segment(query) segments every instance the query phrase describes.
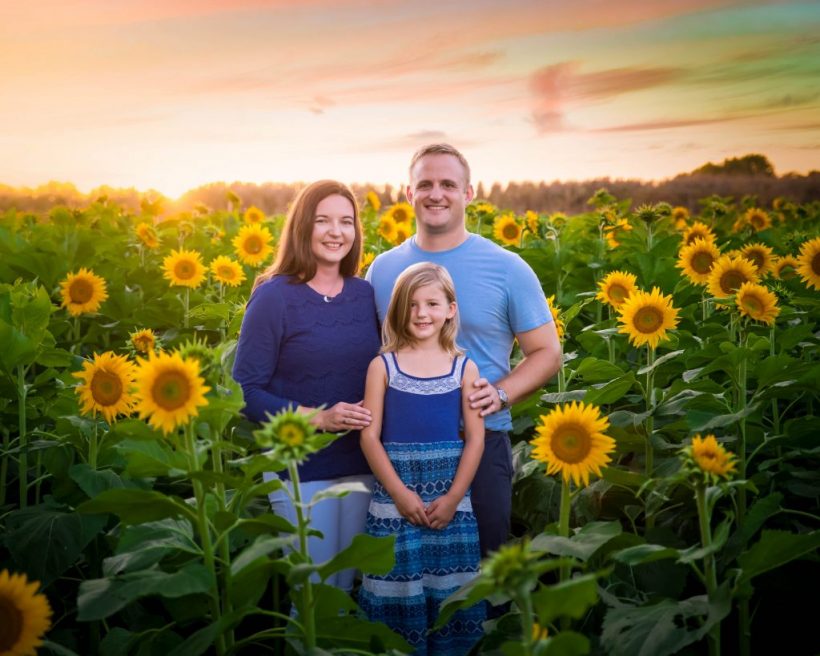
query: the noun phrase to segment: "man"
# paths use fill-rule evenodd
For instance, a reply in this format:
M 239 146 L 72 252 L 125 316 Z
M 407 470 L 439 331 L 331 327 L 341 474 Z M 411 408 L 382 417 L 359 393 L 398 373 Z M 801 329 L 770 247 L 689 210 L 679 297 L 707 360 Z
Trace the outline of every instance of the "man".
M 423 261 L 430 261 L 444 266 L 454 280 L 461 321 L 458 343 L 477 364 L 480 376 L 470 397 L 471 404 L 486 419 L 485 449 L 472 486 L 472 504 L 477 519 L 482 557 L 499 548 L 509 538 L 513 473 L 509 431 L 512 427 L 509 405 L 529 396 L 557 372 L 561 358 L 560 342 L 543 292 L 535 273 L 519 256 L 478 235 L 467 232 L 465 224 L 465 208 L 474 196 L 468 162 L 459 151 L 447 144 L 433 144 L 420 149 L 412 158 L 406 195 L 416 214 L 417 234 L 399 246 L 377 257 L 366 275 L 374 287 L 379 317 L 383 321 L 396 277 L 409 265 Z M 515 338 L 525 356 L 511 372 L 510 357 Z

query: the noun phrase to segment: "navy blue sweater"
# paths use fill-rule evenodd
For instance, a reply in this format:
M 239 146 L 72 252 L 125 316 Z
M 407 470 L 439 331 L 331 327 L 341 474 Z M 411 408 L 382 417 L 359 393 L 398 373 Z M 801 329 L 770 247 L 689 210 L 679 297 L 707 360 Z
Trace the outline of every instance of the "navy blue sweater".
M 244 414 L 252 421 L 260 422 L 267 419 L 266 412 L 273 414 L 290 406 L 329 407 L 340 401 L 354 403 L 363 399 L 366 373 L 369 363 L 378 353 L 380 342 L 373 290 L 369 283 L 359 278 L 346 278 L 342 292 L 328 302 L 305 283 L 292 284 L 287 276 L 276 276 L 258 287 L 251 296 L 242 325 L 232 375 L 242 387 L 246 403 Z M 328 479 L 371 472 L 359 446 L 359 431 L 351 431 L 306 461 L 298 470 L 303 481 Z

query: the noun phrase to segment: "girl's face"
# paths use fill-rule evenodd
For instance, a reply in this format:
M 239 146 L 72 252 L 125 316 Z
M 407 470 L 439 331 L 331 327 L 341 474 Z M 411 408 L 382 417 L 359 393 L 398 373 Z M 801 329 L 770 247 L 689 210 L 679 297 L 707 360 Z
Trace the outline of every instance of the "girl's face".
M 410 323 L 408 327 L 409 332 L 416 341 L 424 341 L 433 338 L 437 339 L 439 333 L 442 329 L 446 320 L 454 317 L 456 312 L 456 303 L 448 301 L 444 291 L 440 285 L 434 283 L 417 288 L 411 298 Z
M 338 267 L 343 258 L 351 251 L 355 238 L 355 226 L 354 209 L 352 203 L 343 196 L 334 194 L 327 197 L 318 203 L 314 220 L 311 242 L 311 250 L 319 266 L 334 266 Z

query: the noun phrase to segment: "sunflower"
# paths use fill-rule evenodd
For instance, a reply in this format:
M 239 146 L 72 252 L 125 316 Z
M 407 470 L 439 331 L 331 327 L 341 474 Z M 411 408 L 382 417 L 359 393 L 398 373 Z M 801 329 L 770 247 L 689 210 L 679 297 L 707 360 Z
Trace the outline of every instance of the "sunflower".
M 773 276 L 778 279 L 785 280 L 796 277 L 799 264 L 799 262 L 797 258 L 791 255 L 779 256 L 775 261 L 772 271 Z
M 200 376 L 200 366 L 196 359 L 184 359 L 177 353 L 162 353 L 158 355 L 150 352 L 148 358 L 139 360 L 136 374 L 137 390 L 137 400 L 136 409 L 140 414 L 141 419 L 147 418 L 151 426 L 168 433 L 198 415 L 198 406 L 208 405 L 205 395 L 209 390 Z
M 681 249 L 677 265 L 691 281 L 697 284 L 706 284 L 708 281 L 709 274 L 715 262 L 720 256 L 720 252 L 713 242 L 705 239 L 696 239 L 692 244 L 686 245 Z
M 241 284 L 246 278 L 241 266 L 237 262 L 226 256 L 222 255 L 215 258 L 210 264 L 210 269 L 216 280 L 221 283 L 230 286 L 235 287 Z
M 704 223 L 696 221 L 693 225 L 684 231 L 683 238 L 683 245 L 691 245 L 696 239 L 703 239 L 707 241 L 715 241 L 715 236 L 711 229 Z
M 713 484 L 718 483 L 720 478 L 729 479 L 736 469 L 735 455 L 719 444 L 713 434 L 706 435 L 703 439 L 699 434 L 693 437 L 691 444 L 685 447 L 681 452 L 684 464 L 684 468 L 696 481 Z
M 758 278 L 754 264 L 750 261 L 742 257 L 732 257 L 728 255 L 722 255 L 714 264 L 707 283 L 709 293 L 713 296 L 719 298 L 729 297 L 736 293 L 742 284 L 746 282 L 757 282 Z
M 741 256 L 752 262 L 755 266 L 758 276 L 762 278 L 773 269 L 774 259 L 774 253 L 770 247 L 761 243 L 754 243 L 741 247 L 740 252 Z
M 512 214 L 504 214 L 495 219 L 493 230 L 493 237 L 499 242 L 505 245 L 519 245 L 521 236 L 523 231 L 522 227 Z
M 400 224 L 411 224 L 415 217 L 414 208 L 409 204 L 405 202 L 400 202 L 393 205 L 386 211 L 385 216 L 389 216 L 395 223 Z
M 627 219 L 622 218 L 617 220 L 614 224 L 606 228 L 605 229 L 605 237 L 610 248 L 617 248 L 620 244 L 619 238 L 626 232 L 632 231 L 633 228 Z
M 629 339 L 634 346 L 639 347 L 645 344 L 654 349 L 666 336 L 666 330 L 676 328 L 678 321 L 678 310 L 672 306 L 672 297 L 662 295 L 658 287 L 654 287 L 652 292 L 637 291 L 630 295 L 627 299 L 618 309 L 621 326 L 619 332 L 629 335 Z
M 741 315 L 750 317 L 751 319 L 772 325 L 781 309 L 777 306 L 777 296 L 763 286 L 752 282 L 742 283 L 735 297 L 735 303 Z
M 412 228 L 411 224 L 403 223 L 396 223 L 396 233 L 395 239 L 393 243 L 396 245 L 403 243 L 406 239 L 410 237 L 412 233 Z
M 146 354 L 153 352 L 155 350 L 157 341 L 155 333 L 150 329 L 141 329 L 130 334 L 129 336 L 132 344 L 138 352 Z
M 83 382 L 76 387 L 76 392 L 80 398 L 82 414 L 94 415 L 98 412 L 102 414 L 108 423 L 115 422 L 117 415 L 130 415 L 134 401 L 132 390 L 134 382 L 134 366 L 125 356 L 117 355 L 112 352 L 106 352 L 100 355 L 95 354 L 92 361 L 83 363 L 83 371 L 71 374 Z
M 367 204 L 377 212 L 381 209 L 381 201 L 379 197 L 374 190 L 369 190 L 366 195 L 366 200 Z
M 671 218 L 673 219 L 676 230 L 684 230 L 688 226 L 688 222 L 690 215 L 689 211 L 686 207 L 680 206 L 675 206 L 671 212 Z
M 525 222 L 528 230 L 536 237 L 540 235 L 541 218 L 540 218 L 539 214 L 531 210 L 527 210 L 525 213 Z
M 361 273 L 367 270 L 367 269 L 374 260 L 376 255 L 372 252 L 363 252 L 359 267 Z
M 37 592 L 40 583 L 36 581 L 29 583 L 25 574 L 12 574 L 5 569 L 0 572 L 0 653 L 4 656 L 17 656 L 32 655 L 36 653 L 36 648 L 41 645 L 43 636 L 50 629 L 52 612 L 46 595 Z
M 600 411 L 598 407 L 577 402 L 555 407 L 549 414 L 540 416 L 541 425 L 536 428 L 537 437 L 530 443 L 533 445 L 532 458 L 547 464 L 547 475 L 560 472 L 564 481 L 573 480 L 578 487 L 582 483 L 588 486 L 590 472 L 601 477 L 601 468 L 611 461 L 610 453 L 614 451 L 615 441 L 604 433 L 609 425 L 607 418 L 600 416 Z
M 549 216 L 549 220 L 559 231 L 566 223 L 568 219 L 566 214 L 562 212 L 556 212 Z
M 769 215 L 765 210 L 758 208 L 749 208 L 746 212 L 743 218 L 745 224 L 750 225 L 755 232 L 759 232 L 768 228 L 772 225 L 771 219 Z
M 553 294 L 547 298 L 548 305 L 551 312 L 556 329 L 559 340 L 563 340 L 565 333 L 565 325 L 561 315 L 561 311 L 555 302 L 555 295 Z
M 172 250 L 171 254 L 165 257 L 163 263 L 164 276 L 169 282 L 169 284 L 194 288 L 198 287 L 203 281 L 205 277 L 206 269 L 202 263 L 200 253 L 196 251 L 190 251 L 182 250 Z
M 61 282 L 62 307 L 65 307 L 72 316 L 78 316 L 84 313 L 92 313 L 97 311 L 102 303 L 108 298 L 107 287 L 104 279 L 94 274 L 90 269 L 80 268 L 79 272 L 68 274 L 65 280 Z
M 249 224 L 240 228 L 239 232 L 232 242 L 236 253 L 240 261 L 251 266 L 257 266 L 266 260 L 273 250 L 271 243 L 274 238 L 268 229 L 258 224 Z
M 393 244 L 397 237 L 397 226 L 396 222 L 389 213 L 385 213 L 380 219 L 377 229 L 377 233 L 386 241 L 391 244 Z
M 797 257 L 798 263 L 797 272 L 806 284 L 809 287 L 820 290 L 820 236 L 802 244 L 799 255 Z
M 136 226 L 135 231 L 137 236 L 145 247 L 152 249 L 158 247 L 159 241 L 155 228 L 150 224 L 146 222 L 141 222 Z
M 256 442 L 262 447 L 270 450 L 272 456 L 300 461 L 310 454 L 319 450 L 326 444 L 325 434 L 317 432 L 316 428 L 309 422 L 309 417 L 289 409 L 281 412 L 274 416 L 268 414 L 269 421 L 262 423 L 262 428 L 253 432 Z
M 255 206 L 252 206 L 244 211 L 243 218 L 244 222 L 248 224 L 257 224 L 263 222 L 265 219 L 265 215 L 263 211 Z
M 630 273 L 619 271 L 612 271 L 606 275 L 604 279 L 598 282 L 599 291 L 595 297 L 615 308 L 619 307 L 638 289 L 636 276 Z

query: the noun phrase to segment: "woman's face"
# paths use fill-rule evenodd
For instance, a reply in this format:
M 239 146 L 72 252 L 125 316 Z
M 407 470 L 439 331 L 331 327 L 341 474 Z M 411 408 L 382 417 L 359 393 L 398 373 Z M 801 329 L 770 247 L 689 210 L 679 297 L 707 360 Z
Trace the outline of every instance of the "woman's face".
M 355 222 L 353 205 L 346 197 L 339 195 L 330 195 L 319 202 L 316 209 L 311 240 L 311 249 L 319 266 L 334 266 L 338 267 L 343 258 L 350 252 L 355 240 Z

